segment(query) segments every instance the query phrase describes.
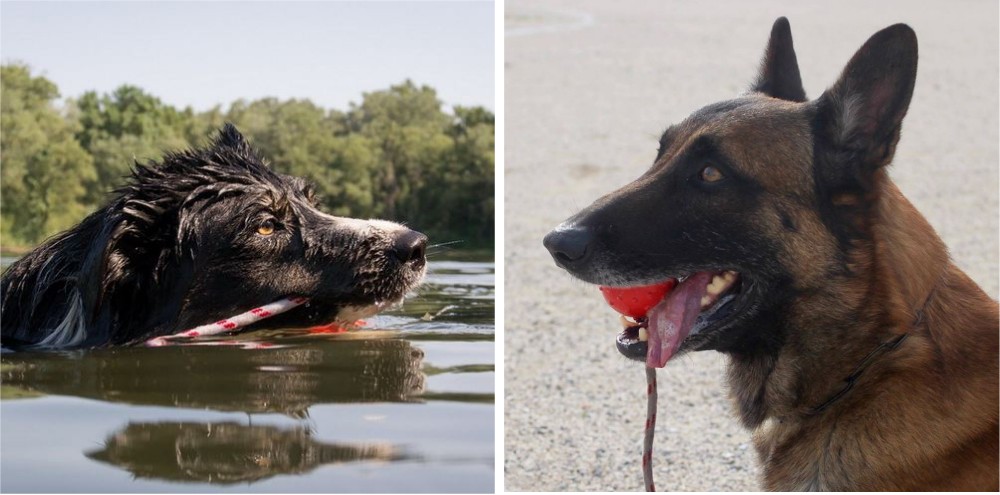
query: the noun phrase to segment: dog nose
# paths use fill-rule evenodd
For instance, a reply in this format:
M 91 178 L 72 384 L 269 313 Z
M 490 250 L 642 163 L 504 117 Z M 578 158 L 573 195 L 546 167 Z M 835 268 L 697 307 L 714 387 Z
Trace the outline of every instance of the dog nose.
M 425 257 L 427 238 L 424 234 L 416 231 L 407 229 L 396 237 L 390 251 L 393 256 L 402 263 L 410 263 L 417 267 L 422 266 L 425 262 Z
M 558 264 L 564 266 L 575 264 L 585 259 L 589 253 L 593 235 L 590 229 L 575 227 L 569 228 L 557 228 L 544 237 L 543 244 Z

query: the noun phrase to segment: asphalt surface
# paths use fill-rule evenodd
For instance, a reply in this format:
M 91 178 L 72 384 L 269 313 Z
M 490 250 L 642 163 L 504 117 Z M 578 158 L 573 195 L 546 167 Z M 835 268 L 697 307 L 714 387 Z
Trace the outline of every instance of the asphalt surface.
M 508 0 L 506 4 L 505 121 L 505 489 L 513 491 L 642 490 L 640 455 L 645 406 L 645 382 L 642 367 L 621 357 L 613 347 L 618 317 L 605 306 L 596 288 L 574 280 L 555 267 L 540 241 L 548 230 L 601 195 L 634 179 L 652 162 L 661 130 L 704 105 L 732 97 L 744 90 L 755 74 L 773 19 L 788 16 L 807 93 L 813 98 L 834 82 L 845 63 L 869 36 L 892 23 L 905 22 L 916 30 L 920 44 L 918 81 L 890 175 L 949 245 L 954 260 L 995 299 L 998 292 L 998 11 L 996 1 L 960 1 L 923 4 L 900 0 L 877 2 L 717 2 Z M 712 351 L 680 357 L 659 373 L 661 396 L 653 465 L 659 490 L 758 490 L 758 467 L 748 433 L 736 423 L 723 385 L 724 357 Z

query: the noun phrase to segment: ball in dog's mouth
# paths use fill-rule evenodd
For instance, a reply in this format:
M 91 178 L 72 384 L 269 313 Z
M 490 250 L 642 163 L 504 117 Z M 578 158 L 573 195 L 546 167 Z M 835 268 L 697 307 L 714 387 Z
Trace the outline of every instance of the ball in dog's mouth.
M 630 315 L 623 315 L 621 319 L 624 329 L 617 335 L 616 346 L 623 355 L 632 359 L 645 361 L 647 366 L 659 368 L 664 366 L 677 352 L 687 337 L 697 334 L 730 314 L 732 310 L 732 303 L 736 298 L 742 286 L 739 274 L 733 271 L 704 271 L 665 281 L 669 288 L 665 295 L 652 306 L 647 308 L 643 316 L 635 316 L 642 311 L 631 308 Z M 606 298 L 617 291 L 627 291 L 635 288 L 619 288 L 601 287 Z

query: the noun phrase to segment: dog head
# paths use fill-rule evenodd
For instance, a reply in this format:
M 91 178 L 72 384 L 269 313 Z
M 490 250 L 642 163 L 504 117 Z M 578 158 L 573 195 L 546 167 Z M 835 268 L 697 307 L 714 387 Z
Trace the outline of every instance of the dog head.
M 868 268 L 854 263 L 858 250 L 868 249 L 870 210 L 893 153 L 914 86 L 917 57 L 914 31 L 904 25 L 894 25 L 872 36 L 848 63 L 838 81 L 817 99 L 808 101 L 802 86 L 788 22 L 782 17 L 774 25 L 759 75 L 747 95 L 704 107 L 664 132 L 651 168 L 635 181 L 603 197 L 556 228 L 543 241 L 558 265 L 585 282 L 615 287 L 637 286 L 677 279 L 681 282 L 643 319 L 618 337 L 618 348 L 628 356 L 660 367 L 678 351 L 710 349 L 748 354 L 775 349 L 783 344 L 785 319 L 829 291 L 832 279 L 865 276 Z M 648 333 L 649 343 L 640 338 Z
M 24 341 L 57 347 L 130 342 L 206 324 L 288 296 L 305 296 L 310 303 L 266 321 L 269 326 L 304 326 L 356 320 L 398 303 L 421 279 L 425 270 L 425 236 L 393 222 L 334 217 L 319 210 L 310 185 L 302 179 L 274 173 L 233 126 L 227 125 L 207 148 L 167 154 L 161 164 L 137 165 L 129 183 L 118 191 L 117 198 L 76 227 L 47 242 L 14 265 L 4 276 L 4 340 Z M 7 333 L 8 322 L 24 330 Z

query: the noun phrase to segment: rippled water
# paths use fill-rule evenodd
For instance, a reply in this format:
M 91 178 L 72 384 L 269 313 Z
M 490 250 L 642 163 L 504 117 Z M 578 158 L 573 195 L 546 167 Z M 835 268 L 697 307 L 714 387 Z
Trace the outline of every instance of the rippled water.
M 134 348 L 56 353 L 3 353 L 0 366 L 2 389 L 0 404 L 0 488 L 3 492 L 219 492 L 493 492 L 494 480 L 494 266 L 492 262 L 431 261 L 426 285 L 400 309 L 369 320 L 367 329 L 338 334 L 310 334 L 295 330 L 258 332 L 238 338 L 274 344 L 268 349 L 244 349 L 237 346 L 181 346 L 158 348 Z

